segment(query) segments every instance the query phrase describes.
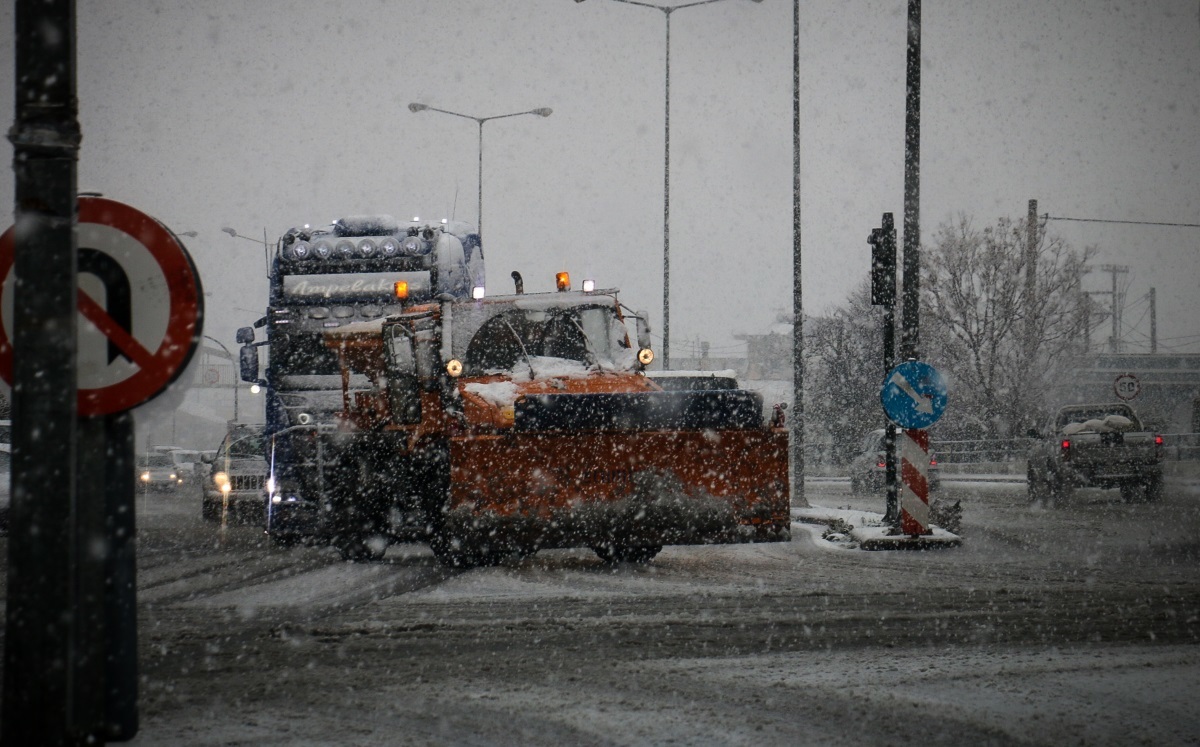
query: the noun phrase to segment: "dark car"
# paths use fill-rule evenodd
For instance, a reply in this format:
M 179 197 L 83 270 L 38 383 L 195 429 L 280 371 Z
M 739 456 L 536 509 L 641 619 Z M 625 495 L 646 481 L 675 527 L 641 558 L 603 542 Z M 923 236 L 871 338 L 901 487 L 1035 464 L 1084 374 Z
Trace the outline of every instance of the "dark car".
M 863 439 L 859 454 L 851 461 L 849 470 L 851 490 L 854 494 L 882 493 L 886 486 L 886 470 L 884 440 L 885 433 L 884 429 L 878 429 L 868 433 Z M 940 470 L 936 457 L 931 451 L 929 455 L 930 459 L 927 477 L 929 490 L 932 492 L 940 488 Z M 901 430 L 897 428 L 897 433 L 902 434 Z
M 223 516 L 230 522 L 253 523 L 262 521 L 265 516 L 264 488 L 268 471 L 261 426 L 242 426 L 238 425 L 228 432 L 214 456 L 201 457 L 209 465 L 210 473 L 203 486 L 202 517 L 210 521 L 220 521 Z

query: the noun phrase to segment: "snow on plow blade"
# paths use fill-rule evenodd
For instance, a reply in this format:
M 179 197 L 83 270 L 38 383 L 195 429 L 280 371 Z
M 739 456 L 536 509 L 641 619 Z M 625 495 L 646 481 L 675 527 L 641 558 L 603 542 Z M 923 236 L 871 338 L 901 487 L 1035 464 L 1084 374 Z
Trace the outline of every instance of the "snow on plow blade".
M 525 547 L 698 544 L 778 541 L 789 540 L 790 509 L 787 436 L 785 429 L 763 427 L 759 394 L 735 391 L 536 395 L 518 401 L 511 432 L 451 442 L 451 501 L 447 521 L 457 536 L 478 535 Z

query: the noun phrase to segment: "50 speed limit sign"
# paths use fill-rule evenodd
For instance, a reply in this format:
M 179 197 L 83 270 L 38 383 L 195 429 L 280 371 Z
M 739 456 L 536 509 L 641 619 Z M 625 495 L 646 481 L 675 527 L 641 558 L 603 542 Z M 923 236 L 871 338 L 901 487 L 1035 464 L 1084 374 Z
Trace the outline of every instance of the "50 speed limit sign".
M 1126 373 L 1118 376 L 1114 381 L 1114 392 L 1118 398 L 1128 401 L 1137 397 L 1141 389 L 1141 385 L 1137 376 L 1131 373 Z

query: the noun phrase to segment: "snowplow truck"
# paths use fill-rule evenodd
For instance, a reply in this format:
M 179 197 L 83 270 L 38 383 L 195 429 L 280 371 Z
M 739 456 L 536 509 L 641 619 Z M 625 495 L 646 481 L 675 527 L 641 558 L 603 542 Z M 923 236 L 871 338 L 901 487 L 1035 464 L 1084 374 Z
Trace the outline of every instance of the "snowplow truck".
M 316 520 L 318 531 L 352 561 L 380 558 L 391 541 L 427 540 L 441 563 L 462 567 L 494 564 L 507 557 L 527 557 L 540 549 L 588 547 L 606 562 L 647 562 L 666 545 L 788 541 L 790 517 L 788 435 L 780 416 L 765 420 L 761 395 L 741 389 L 665 391 L 643 372 L 653 359 L 645 316 L 625 315 L 614 290 L 574 291 L 559 277 L 560 292 L 489 297 L 467 301 L 444 299 L 383 319 L 340 327 L 325 333 L 326 344 L 337 353 L 342 371 L 343 401 L 336 428 L 321 434 L 324 494 Z M 278 532 L 287 532 L 287 501 L 270 497 Z

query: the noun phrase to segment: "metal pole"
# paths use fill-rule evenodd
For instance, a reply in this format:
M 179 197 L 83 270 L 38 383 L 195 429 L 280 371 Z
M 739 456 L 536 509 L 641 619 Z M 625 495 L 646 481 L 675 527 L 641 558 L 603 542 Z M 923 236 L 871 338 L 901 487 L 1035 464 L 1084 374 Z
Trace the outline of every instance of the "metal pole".
M 898 495 L 895 425 L 885 415 L 885 474 L 886 496 L 884 522 L 899 529 L 901 518 Z M 885 378 L 895 365 L 895 331 L 894 290 L 889 294 L 892 301 L 884 305 L 885 310 L 883 324 L 883 365 Z M 886 254 L 895 257 L 895 234 L 894 219 L 892 213 L 884 213 L 882 217 L 881 239 L 889 248 Z M 893 267 L 888 283 L 894 288 L 894 259 L 888 263 Z
M 907 83 L 905 138 L 905 152 L 903 294 L 901 354 L 906 360 L 919 358 L 919 314 L 920 270 L 919 249 L 920 245 L 919 214 L 920 158 L 920 98 L 921 0 L 908 0 Z
M 793 0 L 793 242 L 793 410 L 791 422 L 792 491 L 794 505 L 808 506 L 804 488 L 805 465 L 804 448 L 804 431 L 805 421 L 803 396 L 804 382 L 804 349 L 802 289 L 800 137 L 800 107 L 799 0 Z
M 239 415 L 239 391 L 237 364 L 228 348 L 220 340 L 208 335 L 204 335 L 204 338 L 209 340 L 219 345 L 226 355 L 231 364 L 234 368 L 234 374 L 233 393 L 234 397 L 233 408 L 233 422 L 240 422 Z
M 479 132 L 478 137 L 478 199 L 477 230 L 481 241 L 482 239 L 482 201 L 483 189 L 482 185 L 483 173 L 483 126 L 486 119 L 477 119 Z
M 669 225 L 670 210 L 669 199 L 670 171 L 670 19 L 671 9 L 664 9 L 666 34 L 665 35 L 665 113 L 664 136 L 664 203 L 663 236 L 663 320 L 664 325 L 663 348 L 663 370 L 670 370 L 670 284 Z
M 5 623 L 3 693 L 3 738 L 6 745 L 60 743 L 85 737 L 91 714 L 80 714 L 79 696 L 91 683 L 81 682 L 76 667 L 80 631 L 71 614 L 78 596 L 77 437 L 76 423 L 77 157 L 81 138 L 76 93 L 76 17 L 74 0 L 18 0 L 15 7 L 15 121 L 9 135 L 12 144 L 16 219 L 13 314 L 12 473 Z
M 1156 289 L 1152 287 L 1149 292 L 1150 312 L 1151 338 L 1151 354 L 1157 354 L 1157 333 L 1156 310 Z

